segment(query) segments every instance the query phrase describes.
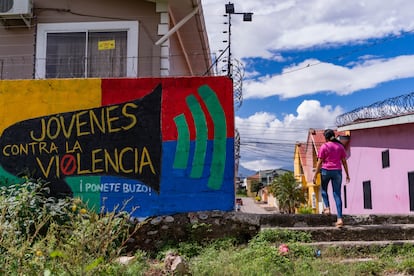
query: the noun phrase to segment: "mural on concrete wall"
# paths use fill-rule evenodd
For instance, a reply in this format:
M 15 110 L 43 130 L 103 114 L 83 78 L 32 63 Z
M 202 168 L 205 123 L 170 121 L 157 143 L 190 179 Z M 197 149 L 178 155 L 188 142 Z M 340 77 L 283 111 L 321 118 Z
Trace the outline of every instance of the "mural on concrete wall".
M 41 178 L 49 182 L 52 194 L 59 196 L 66 195 L 82 198 L 98 211 L 122 208 L 142 217 L 154 215 L 205 210 L 232 210 L 234 203 L 234 123 L 232 85 L 230 80 L 224 77 L 208 77 L 210 78 L 116 79 L 29 80 L 0 82 L 0 97 L 3 108 L 0 120 L 0 165 L 0 174 L 3 185 L 17 181 L 16 177 L 26 175 L 33 178 Z

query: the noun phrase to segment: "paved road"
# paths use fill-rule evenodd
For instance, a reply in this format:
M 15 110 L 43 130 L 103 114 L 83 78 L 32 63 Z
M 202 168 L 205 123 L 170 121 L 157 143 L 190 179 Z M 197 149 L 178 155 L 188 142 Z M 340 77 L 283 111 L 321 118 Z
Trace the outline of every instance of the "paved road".
M 271 214 L 276 212 L 274 211 L 268 211 L 262 207 L 264 206 L 256 203 L 255 203 L 253 198 L 248 197 L 244 197 L 242 198 L 243 202 L 243 207 L 242 205 L 240 211 L 245 213 L 262 214 Z

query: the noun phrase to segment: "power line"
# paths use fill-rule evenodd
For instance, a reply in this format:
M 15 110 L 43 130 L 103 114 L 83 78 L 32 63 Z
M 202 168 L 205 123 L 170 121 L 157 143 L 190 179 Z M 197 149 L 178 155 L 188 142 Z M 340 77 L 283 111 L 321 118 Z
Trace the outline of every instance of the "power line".
M 324 63 L 327 61 L 339 60 L 352 55 L 354 54 L 362 51 L 368 49 L 395 39 L 399 38 L 405 34 L 413 33 L 414 29 L 411 29 L 411 30 L 384 38 L 379 41 L 375 41 L 363 47 L 358 48 L 330 58 L 327 58 L 326 61 L 320 61 L 314 63 L 310 63 L 302 67 L 297 68 L 290 70 L 282 72 L 278 75 L 283 75 L 288 74 L 307 69 L 311 67 L 319 65 Z

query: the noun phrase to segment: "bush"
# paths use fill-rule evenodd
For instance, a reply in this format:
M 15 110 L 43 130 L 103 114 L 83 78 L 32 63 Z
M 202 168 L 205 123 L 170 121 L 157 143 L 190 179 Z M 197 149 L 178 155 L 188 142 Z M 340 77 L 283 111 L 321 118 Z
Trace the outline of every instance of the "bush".
M 247 196 L 247 192 L 246 188 L 242 187 L 243 188 L 237 188 L 236 192 L 236 196 L 239 197 L 243 197 Z
M 109 266 L 123 251 L 125 243 L 135 229 L 130 227 L 129 216 L 120 210 L 116 213 L 97 214 L 88 210 L 85 204 L 78 198 L 56 199 L 48 196 L 48 191 L 41 181 L 28 180 L 24 183 L 0 188 L 0 275 L 33 275 L 43 271 L 54 275 L 69 274 L 81 275 L 99 273 L 105 273 Z
M 291 231 L 284 229 L 264 229 L 256 236 L 250 241 L 251 244 L 258 243 L 260 244 L 264 242 L 269 243 L 282 243 L 307 242 L 311 242 L 311 234 L 304 231 L 303 232 L 299 231 Z
M 299 207 L 298 209 L 298 213 L 301 214 L 312 214 L 313 212 L 313 211 L 312 207 L 308 206 L 302 206 L 304 207 Z

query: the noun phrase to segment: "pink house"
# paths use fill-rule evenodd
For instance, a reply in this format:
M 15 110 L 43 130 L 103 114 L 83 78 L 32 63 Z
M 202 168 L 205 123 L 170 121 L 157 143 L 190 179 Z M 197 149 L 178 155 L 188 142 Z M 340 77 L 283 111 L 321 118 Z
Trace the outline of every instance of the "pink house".
M 349 156 L 348 163 L 351 180 L 349 184 L 343 186 L 343 207 L 344 214 L 352 215 L 361 214 L 414 214 L 414 145 L 412 136 L 414 132 L 414 116 L 410 110 L 408 114 L 406 105 L 400 114 L 384 114 L 383 110 L 395 113 L 395 109 L 390 109 L 390 103 L 383 103 L 379 106 L 372 106 L 354 111 L 337 117 L 338 130 L 347 132 L 351 137 L 347 148 Z M 376 114 L 382 114 L 375 119 Z

